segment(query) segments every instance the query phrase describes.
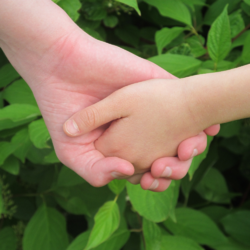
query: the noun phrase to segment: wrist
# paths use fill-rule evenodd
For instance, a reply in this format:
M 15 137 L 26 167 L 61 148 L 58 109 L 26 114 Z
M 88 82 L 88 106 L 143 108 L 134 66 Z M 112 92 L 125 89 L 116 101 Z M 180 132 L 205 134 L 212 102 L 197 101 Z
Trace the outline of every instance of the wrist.
M 235 69 L 226 71 L 201 75 L 193 76 L 182 80 L 186 82 L 187 103 L 197 120 L 204 128 L 215 124 L 224 123 L 235 120 L 245 118 L 250 116 L 250 108 L 249 110 L 250 103 L 249 92 L 250 94 L 249 73 L 250 65 L 246 65 Z
M 217 118 L 216 112 L 217 102 L 216 95 L 214 96 L 211 90 L 211 86 L 209 86 L 209 82 L 210 83 L 208 74 L 204 75 L 198 75 L 189 77 L 182 79 L 184 86 L 185 91 L 186 105 L 196 125 L 201 131 L 210 126 L 218 123 Z

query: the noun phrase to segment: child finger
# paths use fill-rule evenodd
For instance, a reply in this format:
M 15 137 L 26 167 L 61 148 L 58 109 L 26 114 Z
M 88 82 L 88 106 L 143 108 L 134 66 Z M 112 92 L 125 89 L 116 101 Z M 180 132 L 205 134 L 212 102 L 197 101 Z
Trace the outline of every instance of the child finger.
M 154 178 L 150 172 L 147 172 L 142 176 L 141 181 L 140 183 L 142 188 L 145 190 L 150 190 L 156 192 L 161 192 L 166 190 L 169 186 L 171 182 L 171 180 L 163 178 L 157 178 L 159 179 Z
M 189 138 L 180 143 L 179 147 L 178 148 L 178 156 L 180 160 L 185 161 L 192 158 L 197 155 L 202 153 L 205 149 L 207 145 L 207 137 L 205 133 L 203 131 L 196 136 Z
M 186 161 L 182 161 L 180 160 L 176 157 L 166 157 L 157 160 L 153 163 L 151 169 L 151 173 L 153 178 L 165 178 L 169 179 L 178 180 L 184 177 L 187 173 L 192 161 L 192 159 Z

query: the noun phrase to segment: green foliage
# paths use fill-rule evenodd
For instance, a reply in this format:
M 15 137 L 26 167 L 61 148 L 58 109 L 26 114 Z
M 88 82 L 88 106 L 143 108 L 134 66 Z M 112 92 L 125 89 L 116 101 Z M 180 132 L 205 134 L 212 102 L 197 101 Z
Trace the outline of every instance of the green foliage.
M 250 119 L 220 125 L 221 130 L 217 137 L 208 137 L 208 146 L 204 153 L 194 158 L 187 176 L 180 181 L 173 181 L 165 192 L 159 193 L 144 190 L 123 180 L 114 180 L 105 187 L 97 188 L 93 187 L 58 160 L 47 129 L 32 92 L 0 50 L 0 250 L 29 250 L 40 249 L 81 250 L 85 249 L 106 250 L 166 250 L 200 250 L 204 249 L 221 250 L 249 250 L 250 212 L 249 182 L 250 178 Z M 244 0 L 123 0 L 52 0 L 57 4 L 74 20 L 79 27 L 95 38 L 121 47 L 158 65 L 178 77 L 183 77 L 231 69 L 250 63 L 250 0 Z
M 224 235 L 219 229 L 215 223 L 207 216 L 201 212 L 188 208 L 177 208 L 176 211 L 176 217 L 177 223 L 176 223 L 169 219 L 164 222 L 164 224 L 170 231 L 176 235 L 187 237 L 192 239 L 200 244 L 207 245 L 212 247 L 222 243 L 226 241 L 226 237 Z
M 66 223 L 65 219 L 62 214 L 53 208 L 49 208 L 44 204 L 38 209 L 32 218 L 29 222 L 25 230 L 23 240 L 23 248 L 28 250 L 35 249 L 61 250 L 65 249 L 68 245 L 68 238 L 66 230 Z
M 17 241 L 16 236 L 13 229 L 10 227 L 5 227 L 4 229 L 0 231 L 0 242 L 1 242 L 0 246 L 0 250 L 16 250 L 17 248 Z
M 250 227 L 250 212 L 248 211 L 243 211 L 245 210 L 241 211 L 238 211 L 230 214 L 223 218 L 222 220 L 223 228 L 224 226 L 226 232 L 233 238 L 238 241 L 247 246 L 250 246 L 250 241 L 248 231 L 249 233 Z
M 119 226 L 120 217 L 119 210 L 118 206 L 115 199 L 115 201 L 109 201 L 104 204 L 99 210 L 95 216 L 94 218 L 95 222 L 94 226 L 90 234 L 88 242 L 86 247 L 84 248 L 87 250 L 91 249 L 97 246 L 109 238 Z
M 217 63 L 222 60 L 226 57 L 231 47 L 231 32 L 229 20 L 227 12 L 227 6 L 226 6 L 222 13 L 215 21 L 212 25 L 208 35 L 208 43 L 207 43 L 209 55 L 215 63 L 216 67 L 217 67 Z
M 192 26 L 191 16 L 189 11 L 187 7 L 183 2 L 179 0 L 173 1 L 169 0 L 165 0 L 164 2 L 160 0 L 143 0 L 147 3 L 157 8 L 162 16 L 168 17 L 181 22 L 190 26 Z
M 165 220 L 172 213 L 175 206 L 175 196 L 176 194 L 175 189 L 179 187 L 174 181 L 166 191 L 159 193 L 148 191 L 143 190 L 139 185 L 133 185 L 127 182 L 127 189 L 130 200 L 135 210 L 142 216 L 149 220 L 156 222 L 160 222 Z M 162 203 L 163 199 L 166 202 Z

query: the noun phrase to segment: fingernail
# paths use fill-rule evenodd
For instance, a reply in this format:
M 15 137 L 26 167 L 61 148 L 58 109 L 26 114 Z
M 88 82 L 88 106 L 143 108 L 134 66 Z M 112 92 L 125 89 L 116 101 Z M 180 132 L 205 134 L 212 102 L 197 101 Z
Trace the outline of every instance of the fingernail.
M 172 169 L 170 167 L 166 167 L 163 172 L 161 176 L 162 177 L 170 177 L 172 173 Z
M 78 126 L 74 120 L 68 120 L 67 122 L 66 120 L 65 127 L 65 128 L 68 134 L 73 135 L 77 135 L 75 134 L 79 133 L 79 129 Z
M 111 174 L 115 179 L 118 178 L 122 178 L 127 177 L 123 174 L 118 172 L 112 172 Z
M 149 188 L 149 190 L 155 190 L 159 185 L 159 181 L 156 179 L 155 179 Z
M 197 155 L 198 155 L 198 150 L 196 149 L 194 149 L 192 156 L 193 157 Z

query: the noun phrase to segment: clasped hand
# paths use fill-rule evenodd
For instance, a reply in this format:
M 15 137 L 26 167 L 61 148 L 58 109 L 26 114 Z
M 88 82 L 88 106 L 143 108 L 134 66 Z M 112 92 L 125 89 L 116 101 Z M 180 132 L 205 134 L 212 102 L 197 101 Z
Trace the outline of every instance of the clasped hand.
M 113 121 L 110 125 L 95 142 L 95 146 L 105 157 L 118 157 L 126 160 L 132 163 L 135 169 L 134 176 L 129 178 L 131 182 L 138 183 L 145 172 L 149 172 L 154 161 L 158 159 L 153 166 L 151 173 L 144 175 L 144 179 L 141 183 L 143 188 L 159 191 L 167 187 L 170 183 L 170 178 L 175 179 L 182 178 L 186 173 L 191 161 L 185 162 L 175 162 L 175 158 L 165 158 L 176 156 L 179 144 L 186 139 L 200 134 L 201 139 L 206 135 L 202 131 L 206 128 L 205 124 L 197 123 L 195 118 L 187 102 L 185 87 L 185 80 L 174 79 L 170 80 L 162 79 L 154 79 L 130 85 L 117 90 L 106 98 L 95 104 L 90 106 L 76 114 L 65 124 L 64 129 L 66 133 L 70 135 L 70 129 L 78 134 L 85 134 L 103 125 Z M 168 178 L 163 181 L 153 180 L 157 177 L 163 177 Z M 197 145 L 200 153 L 204 150 L 203 145 Z M 169 164 L 174 166 L 171 168 L 166 166 Z M 186 159 L 192 156 L 187 154 Z

